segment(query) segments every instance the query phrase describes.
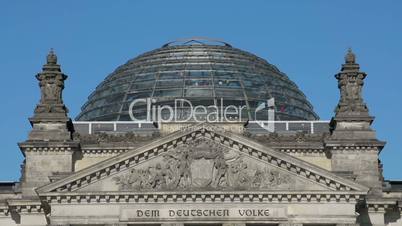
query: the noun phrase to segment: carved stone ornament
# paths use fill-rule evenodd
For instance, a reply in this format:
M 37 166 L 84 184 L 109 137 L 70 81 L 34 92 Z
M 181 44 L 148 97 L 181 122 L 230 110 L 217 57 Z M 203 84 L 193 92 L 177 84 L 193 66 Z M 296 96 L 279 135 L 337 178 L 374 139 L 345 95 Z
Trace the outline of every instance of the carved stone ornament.
M 39 114 L 44 113 L 44 114 L 55 113 L 65 114 L 69 112 L 63 103 L 62 96 L 62 91 L 64 88 L 64 82 L 67 78 L 67 76 L 61 72 L 60 65 L 57 64 L 57 57 L 52 49 L 47 56 L 47 63 L 43 67 L 43 71 L 35 76 L 39 82 L 41 93 L 41 97 L 40 102 L 37 106 L 35 110 L 35 114 Z
M 346 115 L 349 113 L 361 113 L 365 114 L 368 113 L 368 109 L 366 105 L 363 100 L 362 93 L 362 89 L 366 75 L 364 72 L 359 72 L 359 66 L 356 62 L 356 57 L 354 53 L 349 49 L 347 54 L 345 57 L 345 64 L 343 64 L 341 72 L 335 76 L 338 81 L 338 87 L 340 91 L 340 100 L 338 105 L 336 109 L 336 113 L 342 115 Z
M 147 167 L 132 169 L 127 173 L 121 176 L 114 177 L 113 179 L 119 187 L 119 190 L 128 191 L 159 190 L 190 190 L 198 189 L 205 190 L 212 189 L 225 190 L 238 189 L 242 190 L 249 189 L 263 190 L 287 187 L 295 181 L 290 176 L 279 171 L 268 167 L 257 167 L 253 165 L 243 156 L 239 153 L 223 147 L 210 140 L 204 139 L 200 139 L 187 143 L 164 155 L 162 159 L 155 164 Z

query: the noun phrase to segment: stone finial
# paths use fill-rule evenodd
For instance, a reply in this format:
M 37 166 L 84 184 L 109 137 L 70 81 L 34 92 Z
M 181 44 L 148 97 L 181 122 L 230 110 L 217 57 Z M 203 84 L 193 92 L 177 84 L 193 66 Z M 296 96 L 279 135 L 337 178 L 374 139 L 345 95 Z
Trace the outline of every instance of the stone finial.
M 53 48 L 51 48 L 47 56 L 47 64 L 57 64 L 57 56 L 54 51 Z
M 341 71 L 355 72 L 359 72 L 360 67 L 359 64 L 356 63 L 356 56 L 354 52 L 353 52 L 351 48 L 349 48 L 344 58 L 345 59 L 345 63 L 343 64 L 342 65 Z
M 345 63 L 348 64 L 355 64 L 356 62 L 356 57 L 351 48 L 349 48 L 347 54 L 345 56 Z
M 39 85 L 41 90 L 41 97 L 40 104 L 49 107 L 46 109 L 48 114 L 54 112 L 52 111 L 57 111 L 62 114 L 62 109 L 55 109 L 57 104 L 63 104 L 62 93 L 64 86 L 64 82 L 67 78 L 67 76 L 61 72 L 60 65 L 57 64 L 57 57 L 52 48 L 47 56 L 47 61 L 43 68 L 42 72 L 36 75 L 37 80 L 39 81 Z M 36 114 L 39 110 L 39 114 L 43 108 L 41 109 L 37 109 Z
M 345 57 L 345 62 L 342 66 L 341 72 L 340 72 L 334 76 L 338 81 L 338 87 L 340 91 L 340 99 L 337 107 L 335 111 L 337 117 L 368 117 L 368 109 L 366 105 L 363 100 L 362 91 L 363 86 L 366 75 L 364 72 L 359 71 L 359 66 L 356 62 L 356 56 L 349 47 L 348 52 Z
M 361 138 L 367 138 L 375 139 L 375 134 L 370 127 L 370 126 L 374 118 L 369 115 L 369 110 L 364 100 L 362 92 L 364 85 L 364 80 L 367 76 L 366 73 L 360 71 L 359 64 L 356 63 L 356 56 L 350 48 L 345 57 L 345 64 L 343 64 L 340 72 L 335 75 L 335 77 L 338 81 L 338 86 L 340 93 L 340 98 L 335 111 L 335 117 L 331 120 L 331 125 L 334 137 L 341 137 L 351 139 L 355 138 L 361 132 Z M 346 131 L 352 132 L 352 134 L 346 133 Z M 359 133 L 355 131 L 360 131 Z
M 41 96 L 40 100 L 35 109 L 34 114 L 30 121 L 33 126 L 33 129 L 30 134 L 30 140 L 36 140 L 45 139 L 49 140 L 70 139 L 69 131 L 71 126 L 71 120 L 67 117 L 68 110 L 63 102 L 62 94 L 64 87 L 64 82 L 67 78 L 67 76 L 61 72 L 60 65 L 57 64 L 57 57 L 52 48 L 46 57 L 46 64 L 43 65 L 42 71 L 35 76 L 39 82 Z M 49 124 L 59 124 L 59 128 L 58 131 L 50 131 L 50 128 L 54 128 L 56 127 Z M 45 123 L 49 128 L 42 127 Z M 61 133 L 64 135 L 57 135 Z

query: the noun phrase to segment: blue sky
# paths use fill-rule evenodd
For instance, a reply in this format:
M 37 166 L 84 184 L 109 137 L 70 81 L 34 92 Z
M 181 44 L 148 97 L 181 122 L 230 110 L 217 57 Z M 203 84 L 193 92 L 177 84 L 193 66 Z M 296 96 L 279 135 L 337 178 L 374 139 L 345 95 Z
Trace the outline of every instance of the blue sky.
M 88 96 L 101 81 L 118 66 L 141 53 L 159 47 L 165 43 L 180 38 L 196 36 L 205 36 L 222 39 L 236 47 L 249 51 L 268 60 L 295 81 L 311 102 L 322 119 L 331 119 L 339 94 L 334 76 L 339 70 L 347 48 L 352 47 L 362 68 L 368 75 L 363 92 L 371 113 L 376 119 L 373 126 L 377 130 L 379 139 L 388 141 L 381 155 L 385 177 L 389 179 L 402 179 L 402 140 L 400 135 L 402 126 L 402 50 L 402 1 L 216 1 L 160 1 L 36 1 L 1 1 L 0 6 L 0 99 L 2 104 L 0 114 L 0 180 L 18 180 L 20 176 L 20 167 L 23 157 L 16 143 L 26 140 L 30 125 L 28 121 L 39 98 L 38 84 L 34 76 L 40 71 L 49 48 L 54 48 L 58 56 L 63 72 L 69 75 L 64 94 L 64 100 L 70 110 L 70 116 L 75 117 Z

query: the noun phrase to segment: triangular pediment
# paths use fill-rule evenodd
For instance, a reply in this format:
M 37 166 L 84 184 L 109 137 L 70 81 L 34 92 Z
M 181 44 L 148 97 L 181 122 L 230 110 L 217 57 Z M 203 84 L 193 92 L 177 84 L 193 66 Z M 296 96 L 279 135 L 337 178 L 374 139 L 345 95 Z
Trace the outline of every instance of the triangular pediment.
M 92 192 L 157 192 L 181 191 L 185 192 L 192 191 L 254 191 L 259 192 L 280 191 L 351 192 L 366 193 L 368 188 L 344 178 L 339 177 L 328 171 L 304 161 L 266 147 L 247 138 L 207 124 L 201 124 L 169 135 L 139 148 L 104 161 L 82 170 L 70 176 L 37 189 L 38 194 L 81 192 L 85 193 Z

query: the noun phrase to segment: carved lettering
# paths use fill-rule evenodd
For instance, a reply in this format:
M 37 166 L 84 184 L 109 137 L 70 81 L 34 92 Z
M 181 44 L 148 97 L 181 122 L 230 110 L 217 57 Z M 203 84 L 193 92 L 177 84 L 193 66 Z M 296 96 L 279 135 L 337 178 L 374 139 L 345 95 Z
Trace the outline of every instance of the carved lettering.
M 269 209 L 242 209 L 238 210 L 240 216 L 255 217 L 266 217 L 270 216 L 269 211 Z
M 185 208 L 180 209 L 137 209 L 133 211 L 127 209 L 122 211 L 129 217 L 126 219 L 133 218 L 142 218 L 151 219 L 155 218 L 162 219 L 176 219 L 181 218 L 186 219 L 203 218 L 207 218 L 209 219 L 214 218 L 221 219 L 225 217 L 238 218 L 246 218 L 251 217 L 258 218 L 285 217 L 286 212 L 284 208 L 255 208 L 251 207 L 238 209 L 238 208 Z M 273 213 L 272 215 L 270 211 L 274 209 Z
M 159 210 L 137 210 L 136 213 L 137 217 L 141 218 L 142 217 L 159 217 Z

